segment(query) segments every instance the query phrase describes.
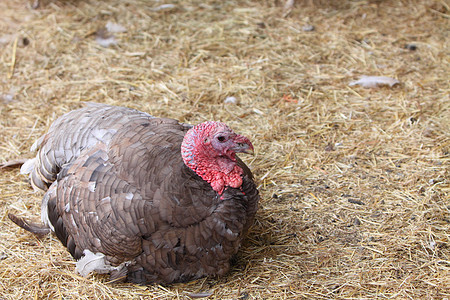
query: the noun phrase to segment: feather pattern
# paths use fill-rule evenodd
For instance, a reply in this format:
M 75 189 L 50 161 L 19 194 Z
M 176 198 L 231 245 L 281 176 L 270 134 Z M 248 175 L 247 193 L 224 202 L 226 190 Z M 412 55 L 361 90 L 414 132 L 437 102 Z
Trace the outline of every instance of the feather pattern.
M 31 183 L 34 187 L 47 190 L 42 202 L 42 220 L 52 229 L 74 258 L 80 261 L 77 268 L 85 275 L 93 270 L 110 271 L 112 277 L 125 274 L 130 281 L 141 283 L 157 282 L 164 283 L 184 281 L 208 275 L 223 275 L 229 270 L 231 257 L 236 253 L 256 213 L 259 195 L 250 170 L 237 156 L 234 162 L 241 171 L 242 184 L 238 186 L 225 186 L 220 194 L 209 184 L 184 163 L 181 153 L 181 145 L 186 134 L 192 126 L 180 123 L 172 119 L 157 118 L 136 110 L 99 104 L 90 104 L 86 107 L 67 113 L 54 122 L 47 133 L 35 143 L 34 147 L 39 150 L 35 159 L 26 164 L 22 171 L 30 174 Z

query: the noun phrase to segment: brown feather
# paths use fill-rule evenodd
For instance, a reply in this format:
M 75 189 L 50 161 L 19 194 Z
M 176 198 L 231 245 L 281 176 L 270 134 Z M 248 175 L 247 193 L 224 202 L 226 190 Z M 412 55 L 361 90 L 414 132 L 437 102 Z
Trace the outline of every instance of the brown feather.
M 30 223 L 30 222 L 20 217 L 14 215 L 14 214 L 8 213 L 8 218 L 17 225 L 26 230 L 30 232 L 39 236 L 42 236 L 47 234 L 51 231 L 49 227 L 46 227 L 41 224 Z
M 255 215 L 259 196 L 250 170 L 239 158 L 237 163 L 244 171 L 242 188 L 226 188 L 222 195 L 218 195 L 211 186 L 185 165 L 180 154 L 181 143 L 190 126 L 171 119 L 157 118 L 135 110 L 98 104 L 92 104 L 86 107 L 66 114 L 54 122 L 45 136 L 36 143 L 39 149 L 35 166 L 30 176 L 36 187 L 51 186 L 43 200 L 47 202 L 48 218 L 57 236 L 77 260 L 86 248 L 94 253 L 103 253 L 108 264 L 116 266 L 126 263 L 126 268 L 111 273 L 113 280 L 127 275 L 128 280 L 135 282 L 159 282 L 166 283 L 193 279 L 208 275 L 223 275 L 228 271 L 231 257 L 236 253 Z

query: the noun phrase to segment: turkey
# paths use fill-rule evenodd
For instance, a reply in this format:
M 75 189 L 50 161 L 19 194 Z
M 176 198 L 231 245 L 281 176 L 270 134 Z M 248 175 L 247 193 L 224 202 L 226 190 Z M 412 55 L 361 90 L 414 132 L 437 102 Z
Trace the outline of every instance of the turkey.
M 92 271 L 110 274 L 112 280 L 126 279 L 136 283 L 163 283 L 182 282 L 210 275 L 224 275 L 230 269 L 230 259 L 235 255 L 255 216 L 259 199 L 259 194 L 250 170 L 235 154 L 253 152 L 252 144 L 247 137 L 236 134 L 224 123 L 210 121 L 192 126 L 167 118 L 160 118 L 128 108 L 91 103 L 80 109 L 69 112 L 55 121 L 46 133 L 33 144 L 32 151 L 39 150 L 36 157 L 26 162 L 21 169 L 21 173 L 29 174 L 32 187 L 46 191 L 42 201 L 41 216 L 43 225 L 32 224 L 11 214 L 10 219 L 20 226 L 36 234 L 53 232 L 77 261 L 76 269 L 84 277 Z

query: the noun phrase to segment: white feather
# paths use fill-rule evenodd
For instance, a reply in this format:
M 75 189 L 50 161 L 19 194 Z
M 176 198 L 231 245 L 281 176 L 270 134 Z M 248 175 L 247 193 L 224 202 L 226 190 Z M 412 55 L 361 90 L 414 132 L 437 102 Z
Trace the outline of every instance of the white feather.
M 107 197 L 101 199 L 99 204 L 108 203 L 110 203 L 111 199 L 108 195 Z
M 168 10 L 176 8 L 176 5 L 172 4 L 164 4 L 160 5 L 151 9 L 154 11 Z
M 396 79 L 384 76 L 362 76 L 359 80 L 349 83 L 350 86 L 356 85 L 360 85 L 365 88 L 374 88 L 378 86 L 387 85 L 391 87 L 395 85 L 401 83 Z
M 105 260 L 105 255 L 101 253 L 97 253 L 95 254 L 89 250 L 85 249 L 83 252 L 84 256 L 79 260 L 77 261 L 76 266 L 76 270 L 81 276 L 86 277 L 92 272 L 94 271 L 98 273 L 108 273 L 111 266 L 106 265 Z
M 88 276 L 92 272 L 96 272 L 101 274 L 108 273 L 114 270 L 120 270 L 128 266 L 133 262 L 127 261 L 122 263 L 116 267 L 110 265 L 105 259 L 105 255 L 99 252 L 95 253 L 95 254 L 86 248 L 83 252 L 84 256 L 76 262 L 76 270 L 80 275 L 84 277 Z
M 96 182 L 92 182 L 94 181 L 88 183 L 88 190 L 91 192 L 95 192 L 96 188 Z
M 112 22 L 109 21 L 105 26 L 108 31 L 108 32 L 113 33 L 122 33 L 127 31 L 127 29 L 122 25 Z
M 97 36 L 96 39 L 97 43 L 101 46 L 106 48 L 111 46 L 115 46 L 117 45 L 117 41 L 116 41 L 115 37 L 111 36 L 112 37 L 105 37 Z
M 42 136 L 33 143 L 30 149 L 30 151 L 35 152 L 40 146 L 43 140 L 45 135 Z
M 24 174 L 30 174 L 35 166 L 36 158 L 35 158 L 27 160 L 21 167 L 20 170 L 20 174 L 26 175 Z
M 55 231 L 54 227 L 51 223 L 48 216 L 48 201 L 50 197 L 50 189 L 51 189 L 53 185 L 52 185 L 47 193 L 44 195 L 41 206 L 41 221 L 50 228 L 53 232 Z

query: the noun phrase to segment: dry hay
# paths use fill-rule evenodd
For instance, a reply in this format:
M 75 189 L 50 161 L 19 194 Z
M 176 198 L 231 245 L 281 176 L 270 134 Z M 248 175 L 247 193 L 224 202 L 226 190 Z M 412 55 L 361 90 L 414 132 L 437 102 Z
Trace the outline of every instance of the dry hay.
M 0 177 L 0 299 L 156 299 L 187 298 L 189 293 L 212 292 L 211 299 L 358 299 L 381 298 L 408 299 L 450 299 L 449 201 L 450 101 L 449 4 L 445 1 L 299 1 L 288 11 L 283 10 L 284 1 L 144 0 L 41 0 L 41 7 L 33 11 L 28 0 L 2 0 L 0 4 L 0 162 L 31 156 L 29 147 L 58 115 L 81 106 L 81 101 L 92 101 L 132 107 L 160 116 L 168 116 L 192 123 L 213 119 L 224 121 L 254 141 L 256 155 L 252 158 L 245 157 L 259 180 L 262 198 L 256 221 L 230 275 L 220 278 L 207 278 L 188 283 L 165 286 L 139 286 L 128 284 L 110 284 L 107 277 L 93 275 L 85 279 L 74 274 L 74 262 L 54 236 L 48 236 L 40 240 L 12 224 L 6 216 L 8 212 L 38 220 L 41 194 L 33 194 L 25 178 L 12 168 L 1 169 Z M 399 79 L 401 85 L 372 89 L 347 85 L 361 75 L 384 75 Z M 117 46 L 100 47 L 94 34 L 108 22 L 121 23 L 128 31 L 115 34 Z M 223 103 L 227 97 L 236 97 L 237 103 Z M 154 9 L 169 3 L 176 7 Z M 305 25 L 313 25 L 315 30 L 307 32 Z

